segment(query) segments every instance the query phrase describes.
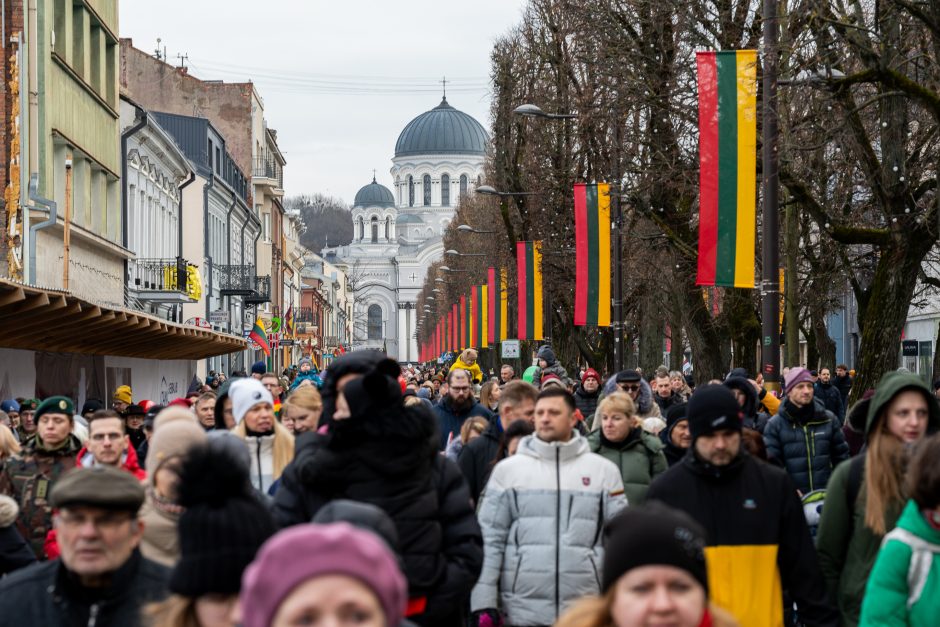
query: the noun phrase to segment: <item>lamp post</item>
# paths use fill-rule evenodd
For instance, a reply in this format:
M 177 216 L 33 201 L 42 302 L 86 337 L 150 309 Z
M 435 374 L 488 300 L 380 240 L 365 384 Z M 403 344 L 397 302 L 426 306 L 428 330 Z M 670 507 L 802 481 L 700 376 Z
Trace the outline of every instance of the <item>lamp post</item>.
M 445 254 L 457 256 L 462 257 L 484 257 L 489 255 L 482 253 L 462 253 L 458 251 L 453 249 L 445 250 Z
M 457 231 L 463 233 L 486 234 L 493 234 L 497 231 L 489 230 L 479 230 L 466 224 L 462 224 L 457 227 Z
M 483 185 L 476 188 L 475 193 L 500 197 L 512 197 L 536 195 L 536 192 L 510 192 L 500 191 L 488 185 Z

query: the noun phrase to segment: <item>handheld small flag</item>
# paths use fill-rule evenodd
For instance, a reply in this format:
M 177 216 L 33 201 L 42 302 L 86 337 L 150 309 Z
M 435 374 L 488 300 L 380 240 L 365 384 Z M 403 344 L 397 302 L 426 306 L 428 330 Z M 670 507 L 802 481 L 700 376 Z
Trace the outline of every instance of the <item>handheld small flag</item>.
M 697 285 L 753 288 L 755 283 L 756 183 L 756 67 L 757 53 L 753 50 L 697 52 L 700 148 L 700 204 Z
M 262 319 L 258 317 L 248 337 L 253 341 L 258 344 L 266 356 L 270 356 L 271 350 L 264 328 Z

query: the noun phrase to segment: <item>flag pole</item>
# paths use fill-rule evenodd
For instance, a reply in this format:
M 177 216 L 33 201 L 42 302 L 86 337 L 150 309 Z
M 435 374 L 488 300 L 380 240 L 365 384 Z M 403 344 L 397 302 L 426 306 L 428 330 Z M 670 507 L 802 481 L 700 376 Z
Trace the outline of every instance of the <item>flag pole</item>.
M 763 187 L 761 312 L 762 323 L 761 366 L 765 389 L 776 391 L 780 390 L 780 331 L 778 322 L 780 293 L 779 278 L 779 257 L 778 140 L 779 136 L 778 123 L 777 94 L 779 53 L 778 46 L 778 0 L 763 0 L 763 38 L 764 48 L 763 71 L 763 134 L 762 167 Z

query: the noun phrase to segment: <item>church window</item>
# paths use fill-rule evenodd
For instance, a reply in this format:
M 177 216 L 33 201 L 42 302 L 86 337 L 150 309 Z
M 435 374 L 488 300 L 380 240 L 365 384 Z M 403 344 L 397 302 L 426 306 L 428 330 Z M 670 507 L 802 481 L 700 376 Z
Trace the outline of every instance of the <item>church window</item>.
M 460 199 L 466 198 L 468 191 L 468 178 L 466 174 L 462 174 L 460 177 Z
M 359 231 L 359 235 L 358 238 L 361 242 L 364 238 L 364 221 L 362 217 L 361 216 L 358 220 Z
M 369 306 L 367 313 L 368 322 L 367 323 L 367 332 L 369 340 L 378 340 L 382 339 L 383 330 L 382 311 L 380 305 L 374 304 Z
M 423 192 L 423 196 L 424 206 L 431 206 L 431 178 L 429 174 L 425 174 L 422 180 Z
M 397 203 L 400 207 L 402 203 L 402 187 L 400 177 L 396 177 L 395 186 L 397 194 Z
M 414 181 L 413 176 L 409 175 L 408 178 L 408 182 L 409 206 L 413 208 L 415 200 L 415 196 Z
M 450 179 L 449 175 L 445 173 L 441 177 L 441 206 L 450 206 Z
M 385 239 L 388 240 L 390 239 L 390 217 L 387 217 L 385 221 Z
M 378 243 L 378 235 L 379 231 L 378 226 L 378 220 L 376 216 L 373 216 L 371 220 L 371 239 L 372 243 Z

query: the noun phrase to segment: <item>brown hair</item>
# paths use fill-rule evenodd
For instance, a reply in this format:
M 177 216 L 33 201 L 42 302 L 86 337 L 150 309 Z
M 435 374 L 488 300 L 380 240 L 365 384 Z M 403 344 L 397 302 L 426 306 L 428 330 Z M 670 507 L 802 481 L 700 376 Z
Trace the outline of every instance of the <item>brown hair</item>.
M 616 627 L 610 609 L 613 604 L 617 588 L 613 586 L 603 597 L 594 595 L 585 597 L 571 606 L 562 615 L 555 624 L 555 627 Z
M 527 382 L 519 380 L 513 380 L 502 386 L 499 404 L 499 410 L 505 405 L 512 406 L 518 406 L 529 399 L 533 404 L 536 402 L 539 392 L 537 388 L 531 384 Z
M 193 408 L 194 407 L 209 400 L 217 400 L 217 396 L 215 392 L 205 392 L 198 397 L 193 404 Z
M 101 409 L 96 411 L 87 419 L 89 436 L 91 433 L 91 428 L 93 423 L 99 420 L 114 418 L 120 420 L 120 428 L 122 433 L 126 433 L 125 422 L 121 415 L 116 411 L 108 409 Z
M 912 458 L 906 482 L 907 492 L 920 509 L 933 509 L 940 505 L 940 466 L 937 462 L 940 457 L 940 433 L 927 438 L 918 445 Z
M 486 429 L 488 425 L 488 421 L 484 418 L 480 416 L 475 416 L 466 419 L 461 426 L 460 433 L 461 441 L 464 445 L 468 444 L 470 432 L 474 431 L 481 435 Z
M 636 415 L 636 407 L 631 396 L 623 392 L 614 392 L 601 400 L 597 407 L 595 414 L 595 425 L 598 426 L 601 414 L 607 412 L 617 412 L 625 414 L 628 419 L 633 418 L 632 428 L 640 427 L 643 421 Z
M 489 410 L 491 408 L 492 394 L 493 388 L 499 386 L 496 381 L 492 379 L 483 384 L 480 393 L 480 403 Z
M 159 602 L 149 604 L 144 607 L 142 613 L 146 620 L 146 624 L 150 627 L 200 627 L 195 610 L 195 598 L 173 594 L 164 600 Z
M 904 501 L 903 481 L 908 459 L 907 451 L 902 441 L 887 429 L 887 406 L 877 418 L 868 441 L 868 448 L 865 454 L 864 482 L 866 491 L 864 522 L 866 526 L 878 535 L 884 535 L 887 530 L 885 518 L 887 511 L 891 508 L 900 506 Z

